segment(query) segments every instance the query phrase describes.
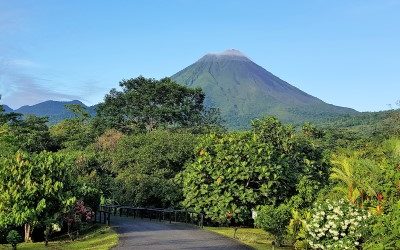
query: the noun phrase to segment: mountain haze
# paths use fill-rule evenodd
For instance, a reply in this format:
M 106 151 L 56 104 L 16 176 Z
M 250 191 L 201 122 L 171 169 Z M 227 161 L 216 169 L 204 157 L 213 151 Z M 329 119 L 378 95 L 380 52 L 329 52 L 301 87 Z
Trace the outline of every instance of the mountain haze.
M 228 50 L 221 53 L 212 53 L 204 56 L 196 62 L 170 77 L 178 83 L 191 87 L 201 87 L 206 95 L 206 106 L 220 108 L 222 117 L 230 128 L 243 128 L 249 126 L 250 120 L 267 115 L 273 115 L 284 121 L 298 124 L 307 121 L 317 121 L 338 116 L 357 113 L 355 110 L 328 104 L 315 97 L 308 94 L 293 86 L 274 75 L 252 61 L 238 50 Z

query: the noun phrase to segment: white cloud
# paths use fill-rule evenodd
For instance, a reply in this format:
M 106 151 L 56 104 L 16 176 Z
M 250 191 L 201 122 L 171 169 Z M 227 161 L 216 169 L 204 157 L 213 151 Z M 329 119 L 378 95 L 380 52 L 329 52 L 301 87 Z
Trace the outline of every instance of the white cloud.
M 46 83 L 49 80 L 37 78 L 35 76 L 25 73 L 29 67 L 38 67 L 39 64 L 26 60 L 19 59 L 7 60 L 3 58 L 0 62 L 0 93 L 2 96 L 2 102 L 13 108 L 17 108 L 23 105 L 29 105 L 48 100 L 69 100 L 80 99 L 81 96 L 58 92 L 50 89 Z

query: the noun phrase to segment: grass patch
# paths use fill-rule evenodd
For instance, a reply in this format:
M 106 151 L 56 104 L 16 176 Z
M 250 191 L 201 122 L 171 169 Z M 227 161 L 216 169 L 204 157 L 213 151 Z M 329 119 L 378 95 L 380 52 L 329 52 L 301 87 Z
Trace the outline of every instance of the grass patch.
M 245 244 L 258 250 L 268 250 L 273 249 L 272 243 L 272 236 L 261 229 L 253 228 L 239 228 L 236 233 L 236 239 Z M 227 227 L 205 227 L 205 229 L 225 236 L 233 239 L 234 233 L 234 229 Z M 274 250 L 286 250 L 293 249 L 292 247 L 275 247 Z
M 100 226 L 92 231 L 80 237 L 74 241 L 55 241 L 49 242 L 48 247 L 45 247 L 44 242 L 30 243 L 24 243 L 18 244 L 17 249 L 20 250 L 68 250 L 88 250 L 92 249 L 101 250 L 107 250 L 117 245 L 118 241 L 118 236 L 116 232 L 112 228 L 104 226 Z M 10 245 L 0 245 L 0 250 L 12 249 Z

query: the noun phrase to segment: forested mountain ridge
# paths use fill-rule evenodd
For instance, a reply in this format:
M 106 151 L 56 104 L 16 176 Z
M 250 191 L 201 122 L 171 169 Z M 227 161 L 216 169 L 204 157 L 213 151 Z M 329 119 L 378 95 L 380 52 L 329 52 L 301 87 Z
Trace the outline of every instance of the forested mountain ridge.
M 202 88 L 206 96 L 205 104 L 211 107 L 220 108 L 222 117 L 226 122 L 226 126 L 230 128 L 242 128 L 248 126 L 250 120 L 268 115 L 272 115 L 277 117 L 283 121 L 298 124 L 307 121 L 313 122 L 335 117 L 351 114 L 355 114 L 358 112 L 352 109 L 328 104 L 317 98 L 306 93 L 284 81 L 252 61 L 238 50 L 229 50 L 219 53 L 207 54 L 196 62 L 175 74 L 171 78 L 178 83 L 191 87 L 198 87 Z
M 13 111 L 13 109 L 12 109 L 8 106 L 7 105 L 3 105 L 4 110 L 7 114 L 8 113 Z
M 68 118 L 71 118 L 75 115 L 71 111 L 67 109 L 65 105 L 73 104 L 77 104 L 83 106 L 91 115 L 95 115 L 95 106 L 87 106 L 80 101 L 76 100 L 70 101 L 56 101 L 51 100 L 43 102 L 33 105 L 26 105 L 14 110 L 7 106 L 8 105 L 3 105 L 5 112 L 9 113 L 10 112 L 14 112 L 19 113 L 25 115 L 32 115 L 44 117 L 48 117 L 51 124 L 54 124 Z

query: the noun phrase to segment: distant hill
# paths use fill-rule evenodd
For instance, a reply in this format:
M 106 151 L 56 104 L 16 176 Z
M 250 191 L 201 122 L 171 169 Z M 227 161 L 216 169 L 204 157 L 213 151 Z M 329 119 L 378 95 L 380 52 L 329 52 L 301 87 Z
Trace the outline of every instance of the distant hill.
M 9 106 L 5 105 L 3 105 L 4 110 L 7 114 L 8 113 L 13 111 Z
M 226 52 L 207 54 L 193 64 L 173 75 L 171 78 L 178 83 L 191 87 L 198 87 L 202 88 L 206 95 L 206 105 L 210 107 L 216 107 L 220 109 L 222 117 L 229 128 L 243 128 L 248 127 L 252 119 L 268 115 L 274 115 L 283 121 L 296 124 L 308 121 L 314 122 L 357 113 L 354 109 L 336 106 L 328 104 L 317 98 L 306 93 L 284 81 L 266 70 L 252 61 L 238 50 L 228 50 Z
M 375 112 L 364 112 L 353 115 L 344 116 L 339 118 L 333 119 L 329 119 L 317 125 L 322 128 L 326 128 L 336 130 L 345 130 L 351 132 L 351 134 L 356 135 L 363 137 L 370 137 L 372 136 L 376 138 L 383 137 L 387 136 L 388 139 L 390 137 L 387 135 L 395 136 L 399 136 L 400 128 L 400 109 L 390 110 Z
M 49 123 L 54 124 L 61 121 L 65 119 L 74 117 L 74 114 L 67 109 L 64 105 L 71 104 L 77 104 L 81 105 L 86 108 L 91 115 L 95 115 L 95 106 L 89 107 L 77 100 L 65 102 L 59 101 L 55 101 L 49 100 L 51 101 L 47 101 L 33 105 L 29 105 L 23 106 L 18 109 L 14 110 L 3 104 L 6 112 L 13 112 L 20 113 L 24 115 L 28 115 L 45 116 L 49 118 Z

